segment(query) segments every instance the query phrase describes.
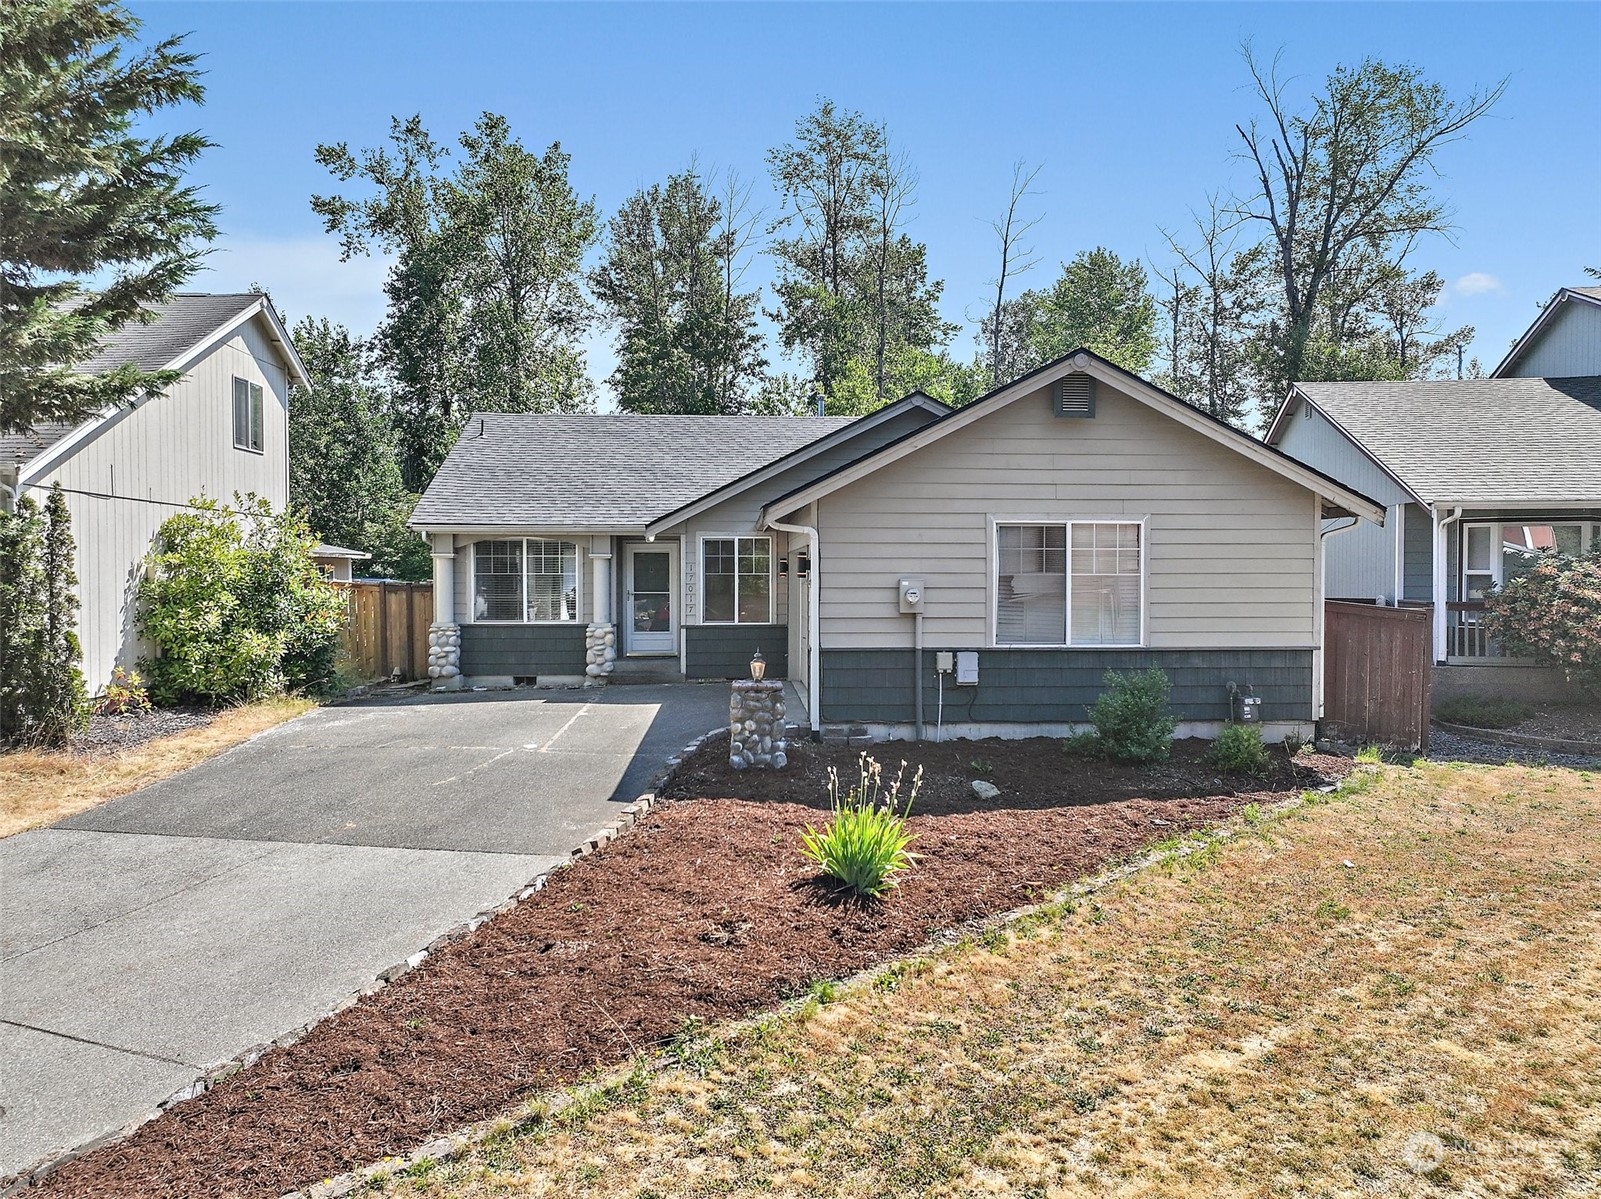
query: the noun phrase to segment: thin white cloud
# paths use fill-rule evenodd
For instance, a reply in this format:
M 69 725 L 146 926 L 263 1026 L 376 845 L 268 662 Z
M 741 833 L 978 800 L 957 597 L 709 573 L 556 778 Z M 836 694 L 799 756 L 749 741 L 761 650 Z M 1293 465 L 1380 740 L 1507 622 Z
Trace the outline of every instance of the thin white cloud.
M 383 284 L 390 262 L 385 256 L 357 257 L 341 263 L 337 239 L 308 237 L 279 239 L 223 236 L 216 243 L 202 270 L 185 285 L 186 289 L 223 292 L 244 291 L 257 284 L 270 293 L 278 309 L 292 322 L 306 316 L 326 317 L 361 335 L 371 334 L 386 310 Z
M 1502 287 L 1501 281 L 1493 275 L 1482 272 L 1471 272 L 1457 279 L 1454 285 L 1455 292 L 1460 295 L 1471 296 L 1500 291 Z

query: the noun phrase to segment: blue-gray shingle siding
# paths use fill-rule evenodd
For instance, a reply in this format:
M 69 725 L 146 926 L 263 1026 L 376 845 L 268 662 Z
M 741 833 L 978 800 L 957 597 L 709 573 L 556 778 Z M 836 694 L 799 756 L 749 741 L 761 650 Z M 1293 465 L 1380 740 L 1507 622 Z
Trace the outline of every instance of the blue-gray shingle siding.
M 562 625 L 517 625 L 467 624 L 462 626 L 461 671 L 464 676 L 502 676 L 523 677 L 584 675 L 586 663 L 585 626 L 580 624 Z

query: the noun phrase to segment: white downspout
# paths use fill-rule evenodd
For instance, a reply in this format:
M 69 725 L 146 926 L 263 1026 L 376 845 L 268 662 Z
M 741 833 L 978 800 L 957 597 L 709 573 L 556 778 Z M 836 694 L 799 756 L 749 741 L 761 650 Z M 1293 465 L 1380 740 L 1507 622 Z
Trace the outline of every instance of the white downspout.
M 1463 509 L 1457 506 L 1449 516 L 1442 517 L 1438 509 L 1431 505 L 1434 550 L 1433 577 L 1434 604 L 1433 608 L 1434 658 L 1435 663 L 1443 663 L 1446 659 L 1448 582 L 1447 526 L 1461 520 Z
M 1315 630 L 1314 671 L 1313 690 L 1315 698 L 1313 721 L 1322 721 L 1325 710 L 1325 642 L 1326 546 L 1322 543 L 1329 537 L 1350 531 L 1361 523 L 1361 518 L 1352 515 L 1349 524 L 1319 528 L 1314 620 Z M 1321 522 L 1321 497 L 1315 497 L 1316 508 Z
M 808 631 L 807 704 L 810 726 L 815 740 L 821 735 L 820 705 L 820 646 L 819 642 L 820 560 L 818 531 L 814 525 L 791 524 L 769 519 L 766 524 L 774 529 L 805 538 L 809 549 L 810 567 L 808 574 Z

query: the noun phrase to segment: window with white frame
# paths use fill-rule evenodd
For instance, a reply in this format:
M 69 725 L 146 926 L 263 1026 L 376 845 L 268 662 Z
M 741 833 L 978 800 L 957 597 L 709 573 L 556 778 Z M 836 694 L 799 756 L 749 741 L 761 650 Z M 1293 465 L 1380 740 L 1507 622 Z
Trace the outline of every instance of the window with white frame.
M 576 622 L 579 618 L 577 546 L 571 542 L 530 538 L 479 541 L 473 545 L 473 617 L 475 621 L 527 623 L 546 622 Z
M 1601 549 L 1601 522 L 1588 521 L 1533 523 L 1465 523 L 1463 527 L 1461 563 L 1463 597 L 1470 600 L 1482 600 L 1490 588 L 1504 585 L 1528 572 L 1544 553 L 1551 552 L 1567 556 L 1577 556 Z
M 1133 522 L 1000 523 L 996 527 L 995 642 L 999 645 L 1038 645 L 1133 646 L 1142 643 L 1143 578 L 1141 524 Z
M 264 392 L 260 385 L 236 376 L 233 380 L 233 442 L 235 447 L 257 453 L 264 453 Z
M 774 620 L 771 539 L 763 536 L 745 537 L 706 537 L 701 542 L 702 574 L 702 618 L 704 623 L 770 623 Z

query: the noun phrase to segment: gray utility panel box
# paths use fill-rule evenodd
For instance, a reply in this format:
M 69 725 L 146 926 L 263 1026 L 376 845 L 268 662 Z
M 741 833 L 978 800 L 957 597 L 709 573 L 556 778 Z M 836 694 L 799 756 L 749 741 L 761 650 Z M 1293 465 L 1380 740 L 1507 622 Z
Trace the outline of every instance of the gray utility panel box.
M 902 578 L 898 582 L 899 611 L 904 614 L 917 614 L 923 612 L 925 589 L 922 579 Z
M 976 686 L 979 681 L 978 653 L 974 651 L 958 651 L 955 656 L 955 682 L 960 686 Z
M 1261 720 L 1261 699 L 1255 696 L 1241 695 L 1236 697 L 1237 715 L 1238 722 L 1242 724 L 1258 724 Z

